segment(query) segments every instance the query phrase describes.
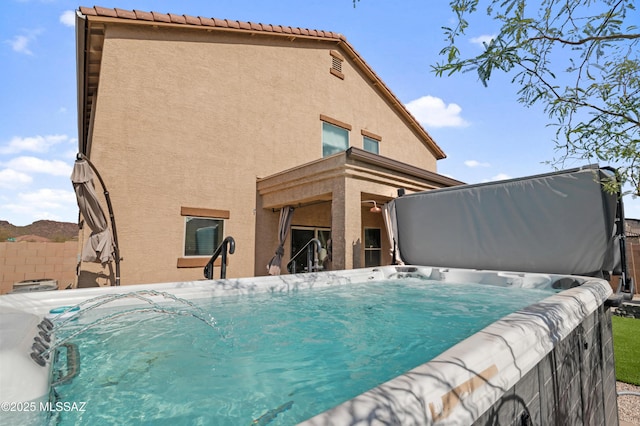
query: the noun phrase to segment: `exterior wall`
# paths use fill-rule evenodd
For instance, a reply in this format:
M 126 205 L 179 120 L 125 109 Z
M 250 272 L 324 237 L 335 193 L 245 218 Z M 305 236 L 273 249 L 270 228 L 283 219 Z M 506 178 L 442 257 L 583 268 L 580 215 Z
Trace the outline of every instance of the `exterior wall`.
M 70 284 L 75 285 L 78 247 L 78 241 L 69 241 L 64 243 L 48 242 L 0 242 L 0 295 L 11 291 L 14 283 L 27 280 L 45 279 L 52 279 L 57 281 L 59 289 L 64 289 Z
M 535 368 L 530 371 L 492 407 L 475 421 L 474 425 L 614 425 L 618 425 L 617 399 L 615 381 L 615 371 L 610 310 L 601 306 L 598 311 L 594 312 L 566 338 L 557 344 L 554 348 Z
M 330 50 L 338 48 L 336 43 L 257 36 L 213 35 L 205 31 L 154 29 L 148 27 L 107 25 L 89 156 L 102 175 L 112 197 L 122 258 L 122 284 L 202 279 L 202 267 L 176 268 L 183 249 L 184 218 L 180 216 L 181 207 L 228 210 L 231 216 L 225 223 L 224 235 L 236 238 L 236 253 L 229 257 L 228 277 L 250 276 L 254 274 L 256 232 L 256 179 L 320 158 L 322 154 L 320 113 L 352 125 L 351 146 L 362 147 L 361 129 L 382 136 L 379 154 L 435 172 L 435 157 L 370 83 L 361 77 L 347 57 L 343 64 L 344 81 L 330 74 L 331 61 Z M 274 246 L 264 248 L 271 256 L 278 239 L 272 239 Z M 265 267 L 255 264 L 255 271 L 266 271 Z M 354 200 L 359 211 L 359 200 L 353 192 Z

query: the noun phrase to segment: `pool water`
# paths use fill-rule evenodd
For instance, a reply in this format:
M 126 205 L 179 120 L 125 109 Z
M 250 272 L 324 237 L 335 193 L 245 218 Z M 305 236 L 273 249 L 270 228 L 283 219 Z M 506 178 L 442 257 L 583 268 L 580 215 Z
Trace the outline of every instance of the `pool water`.
M 58 411 L 51 418 L 51 424 L 69 425 L 154 424 L 291 425 L 309 418 L 430 360 L 452 346 L 506 315 L 552 295 L 551 291 L 472 284 L 448 284 L 416 279 L 335 286 L 281 293 L 268 293 L 200 299 L 193 302 L 215 318 L 216 326 L 212 327 L 192 317 L 146 313 L 122 316 L 95 326 L 71 340 L 79 347 L 81 362 L 80 372 L 72 381 L 55 387 L 56 402 L 84 402 L 84 411 Z M 55 337 L 62 339 L 104 316 L 125 308 L 94 309 L 66 326 Z M 61 358 L 54 368 L 64 368 Z

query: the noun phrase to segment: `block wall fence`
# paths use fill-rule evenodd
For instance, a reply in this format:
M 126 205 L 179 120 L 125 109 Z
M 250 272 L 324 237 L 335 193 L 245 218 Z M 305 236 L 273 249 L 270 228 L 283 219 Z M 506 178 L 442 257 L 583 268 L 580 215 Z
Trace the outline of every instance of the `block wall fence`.
M 63 289 L 72 284 L 74 287 L 77 279 L 76 272 L 79 250 L 79 243 L 75 240 L 65 242 L 0 242 L 0 294 L 5 294 L 11 291 L 14 283 L 27 280 L 46 279 L 57 280 L 59 290 Z

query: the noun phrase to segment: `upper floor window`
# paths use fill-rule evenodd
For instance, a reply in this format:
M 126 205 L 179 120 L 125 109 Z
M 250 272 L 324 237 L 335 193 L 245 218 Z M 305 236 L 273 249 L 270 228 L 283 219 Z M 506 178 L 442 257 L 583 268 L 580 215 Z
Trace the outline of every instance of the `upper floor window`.
M 349 130 L 323 121 L 322 126 L 322 151 L 323 157 L 329 156 L 339 152 L 347 150 L 349 146 Z
M 375 154 L 379 154 L 379 141 L 365 136 L 363 138 L 363 149 L 367 151 Z
M 379 154 L 379 145 L 382 139 L 382 137 L 375 134 L 366 130 L 362 129 L 361 134 L 363 137 L 363 148 L 364 150 L 375 154 Z

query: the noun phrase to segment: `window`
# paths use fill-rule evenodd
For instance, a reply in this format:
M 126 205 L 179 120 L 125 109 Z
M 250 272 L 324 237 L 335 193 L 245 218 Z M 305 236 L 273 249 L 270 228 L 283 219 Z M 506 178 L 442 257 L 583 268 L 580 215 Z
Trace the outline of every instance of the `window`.
M 379 141 L 365 136 L 363 138 L 363 148 L 364 150 L 375 154 L 379 154 Z
M 185 233 L 184 256 L 211 256 L 216 248 L 222 243 L 224 232 L 224 220 L 211 218 L 187 216 L 185 218 Z
M 323 157 L 329 156 L 339 152 L 347 150 L 349 146 L 349 132 L 348 130 L 326 122 L 322 122 L 322 151 Z
M 382 140 L 382 137 L 362 128 L 361 133 L 363 137 L 363 150 L 379 155 L 379 145 Z
M 365 254 L 365 267 L 381 266 L 382 259 L 381 230 L 378 228 L 364 228 Z
M 220 245 L 225 236 L 224 232 L 225 220 L 230 219 L 230 212 L 227 210 L 181 206 L 180 211 L 184 228 L 183 247 L 175 247 L 181 255 L 177 260 L 177 268 L 193 268 L 205 266 L 216 248 Z

